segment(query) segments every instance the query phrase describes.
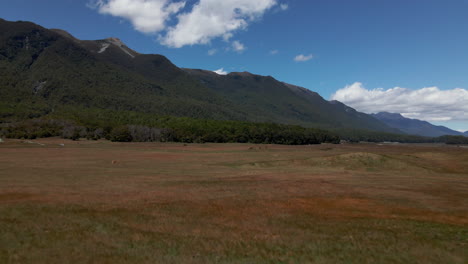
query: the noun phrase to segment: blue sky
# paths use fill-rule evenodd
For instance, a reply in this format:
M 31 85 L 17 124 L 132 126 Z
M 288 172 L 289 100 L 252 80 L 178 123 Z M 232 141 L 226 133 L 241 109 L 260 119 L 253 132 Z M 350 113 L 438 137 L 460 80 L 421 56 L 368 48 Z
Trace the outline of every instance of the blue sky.
M 101 39 L 109 37 L 118 37 L 130 47 L 138 52 L 163 54 L 180 67 L 199 68 L 211 70 L 238 71 L 249 71 L 256 74 L 270 75 L 279 80 L 305 87 L 318 92 L 326 99 L 338 99 L 361 111 L 368 112 L 388 111 L 404 113 L 407 117 L 423 119 L 459 130 L 468 130 L 468 15 L 468 0 L 462 0 L 293 0 L 225 0 L 221 1 L 211 0 L 48 0 L 0 0 L 0 17 L 9 20 L 25 20 L 34 22 L 48 28 L 62 28 L 80 39 Z M 215 24 L 205 22 L 213 17 L 217 19 Z M 302 54 L 303 61 L 294 60 Z

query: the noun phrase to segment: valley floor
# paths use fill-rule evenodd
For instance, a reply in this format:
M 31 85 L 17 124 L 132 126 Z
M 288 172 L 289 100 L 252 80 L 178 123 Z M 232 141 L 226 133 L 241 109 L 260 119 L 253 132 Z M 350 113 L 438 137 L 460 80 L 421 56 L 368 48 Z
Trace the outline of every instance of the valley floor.
M 8 140 L 0 144 L 0 263 L 468 263 L 468 148 L 422 145 L 394 145 L 360 144 L 298 146 L 235 144 L 127 143 L 113 143 L 106 141 L 70 141 L 59 139 L 41 139 L 32 141 Z

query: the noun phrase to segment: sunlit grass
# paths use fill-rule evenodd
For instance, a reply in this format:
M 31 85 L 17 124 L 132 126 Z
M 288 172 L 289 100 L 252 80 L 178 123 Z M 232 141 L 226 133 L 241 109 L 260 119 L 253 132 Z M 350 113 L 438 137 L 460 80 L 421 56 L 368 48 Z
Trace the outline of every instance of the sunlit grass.
M 17 141 L 2 143 L 0 147 L 0 263 L 284 263 L 466 263 L 468 240 L 468 167 L 463 166 L 468 158 L 468 150 L 459 148 L 404 146 L 350 145 L 317 146 L 257 146 L 245 144 L 214 144 L 198 145 L 135 143 L 125 144 L 102 142 L 65 142 L 65 147 L 58 146 L 62 139 L 41 140 L 44 146 Z

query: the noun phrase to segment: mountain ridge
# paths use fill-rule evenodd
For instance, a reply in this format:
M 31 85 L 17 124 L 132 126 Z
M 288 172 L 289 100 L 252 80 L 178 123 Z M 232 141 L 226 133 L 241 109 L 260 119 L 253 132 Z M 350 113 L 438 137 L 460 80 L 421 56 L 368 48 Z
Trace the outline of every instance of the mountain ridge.
M 396 129 L 391 128 L 371 116 L 357 111 L 343 104 L 325 100 L 318 94 L 308 89 L 278 81 L 271 76 L 261 76 L 246 72 L 232 73 L 221 75 L 206 70 L 182 69 L 175 65 L 163 55 L 153 54 L 141 54 L 129 48 L 117 38 L 110 38 L 98 40 L 80 40 L 64 30 L 49 30 L 30 22 L 10 22 L 0 19 L 0 89 L 5 96 L 0 99 L 0 117 L 5 121 L 19 118 L 20 114 L 30 117 L 44 116 L 64 106 L 91 107 L 121 111 L 133 111 L 161 115 L 168 115 L 225 120 L 232 120 L 279 123 L 331 129 L 363 129 L 399 133 Z
M 407 118 L 398 113 L 381 112 L 371 115 L 385 123 L 389 126 L 396 128 L 408 134 L 432 137 L 437 137 L 447 135 L 463 135 L 463 133 L 450 129 L 444 126 L 437 126 L 430 123 L 422 120 L 414 119 Z
M 374 117 L 358 112 L 347 106 L 345 107 L 354 110 L 348 112 L 343 108 L 344 104 L 338 105 L 324 99 L 317 93 L 305 88 L 276 80 L 274 77 L 257 75 L 247 72 L 232 72 L 225 75 L 221 75 L 207 70 L 182 68 L 187 72 L 193 76 L 197 77 L 202 83 L 214 90 L 222 89 L 234 102 L 241 103 L 250 109 L 250 111 L 257 113 L 267 110 L 280 118 L 288 116 L 295 116 L 300 125 L 305 125 L 304 120 L 315 122 L 316 125 L 329 121 L 329 125 L 324 127 L 329 129 L 338 128 L 366 126 L 363 124 L 372 124 L 371 129 L 376 130 L 384 130 L 398 133 L 399 131 L 386 128 L 379 123 L 375 123 Z M 288 122 L 283 119 L 283 123 Z
M 16 105 L 16 101 L 38 105 L 51 111 L 55 105 L 74 104 L 86 107 L 93 107 L 150 112 L 165 115 L 188 116 L 195 117 L 200 116 L 217 119 L 242 119 L 240 115 L 229 110 L 229 103 L 218 95 L 211 93 L 161 55 L 139 55 L 132 58 L 113 44 L 106 52 L 98 54 L 102 41 L 77 41 L 29 22 L 4 22 L 0 24 L 0 68 L 3 74 L 0 84 L 4 93 L 11 96 L 2 98 L 4 103 Z M 45 83 L 40 91 L 32 95 L 29 90 L 37 83 Z M 136 67 L 152 69 L 151 73 L 135 71 Z M 204 94 L 190 92 L 186 87 L 193 87 Z M 171 81 L 177 78 L 177 82 Z

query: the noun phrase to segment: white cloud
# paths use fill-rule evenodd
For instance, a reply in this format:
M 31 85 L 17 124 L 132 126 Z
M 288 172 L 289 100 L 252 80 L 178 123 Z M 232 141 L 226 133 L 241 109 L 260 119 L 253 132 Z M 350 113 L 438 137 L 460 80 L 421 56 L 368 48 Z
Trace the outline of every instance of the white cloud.
M 277 4 L 275 0 L 221 0 L 200 0 L 193 8 L 190 12 L 177 15 L 178 24 L 173 27 L 169 28 L 167 34 L 160 39 L 163 44 L 172 47 L 178 48 L 186 45 L 203 44 L 207 44 L 213 39 L 222 36 L 225 40 L 231 38 L 234 31 L 246 29 L 249 23 L 262 16 L 268 10 Z
M 275 55 L 279 53 L 279 51 L 277 50 L 271 50 L 270 53 L 270 55 Z
M 405 88 L 397 87 L 385 90 L 381 88 L 377 89 L 369 90 L 364 87 L 361 83 L 357 82 L 337 91 L 336 93 L 332 95 L 332 100 L 338 100 L 360 111 L 368 113 L 375 113 L 383 111 L 397 113 L 401 113 L 404 117 L 419 119 L 429 121 L 446 121 L 455 120 L 468 122 L 468 90 L 459 88 L 448 90 L 441 90 L 436 87 L 428 87 L 417 90 L 412 90 Z
M 208 51 L 208 55 L 211 56 L 215 55 L 218 51 L 217 49 L 211 49 L 209 50 Z
M 225 42 L 228 42 L 230 39 L 231 37 L 232 39 L 233 35 L 232 33 L 227 33 L 222 36 L 222 37 Z
M 294 61 L 299 62 L 303 62 L 308 61 L 312 59 L 313 59 L 313 55 L 311 54 L 307 55 L 299 54 L 301 55 L 297 55 L 294 59 Z
M 189 8 L 187 3 L 192 3 L 195 1 L 173 0 L 90 0 L 88 7 L 98 10 L 99 13 L 123 18 L 131 22 L 135 29 L 141 32 L 153 34 L 160 33 L 158 40 L 162 44 L 170 47 L 179 48 L 186 45 L 205 44 L 209 43 L 212 39 L 220 37 L 227 41 L 231 38 L 236 31 L 246 29 L 250 23 L 262 17 L 265 12 L 278 5 L 277 0 L 201 0 L 197 1 Z M 168 21 L 177 20 L 173 26 L 168 26 Z M 283 9 L 288 5 L 282 4 L 278 6 Z
M 287 4 L 280 4 L 280 9 L 283 11 L 285 11 L 289 9 L 289 5 Z
M 232 42 L 232 46 L 233 50 L 239 53 L 241 53 L 247 48 L 242 43 L 236 40 Z
M 144 33 L 156 33 L 166 29 L 166 22 L 170 20 L 171 16 L 179 12 L 179 11 L 186 6 L 184 1 L 177 2 L 168 0 L 96 0 L 87 5 L 90 7 L 98 10 L 99 13 L 123 18 L 131 22 L 135 29 Z
M 229 73 L 225 71 L 224 72 L 224 68 L 220 68 L 220 69 L 213 71 L 214 72 L 220 75 L 226 75 Z

